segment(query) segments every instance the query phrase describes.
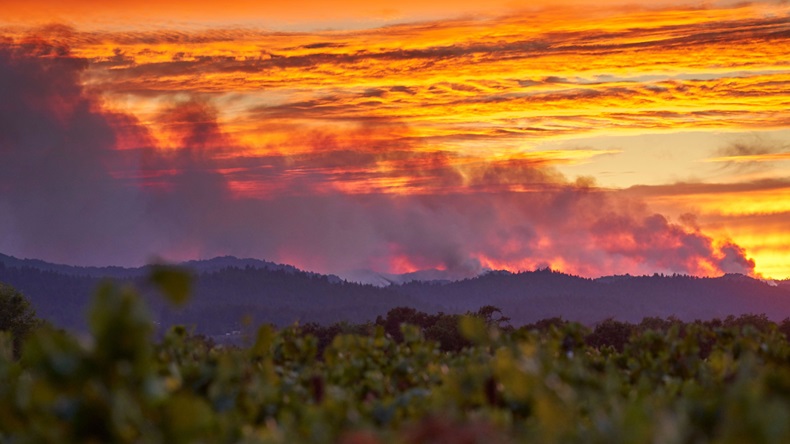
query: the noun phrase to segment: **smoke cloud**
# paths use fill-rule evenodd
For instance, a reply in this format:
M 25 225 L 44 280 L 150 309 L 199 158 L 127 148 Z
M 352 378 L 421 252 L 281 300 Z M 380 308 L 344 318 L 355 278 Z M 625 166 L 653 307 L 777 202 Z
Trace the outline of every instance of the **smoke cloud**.
M 717 274 L 724 272 L 752 272 L 754 264 L 737 244 L 711 238 L 691 223 L 675 223 L 636 200 L 596 188 L 592 179 L 571 181 L 540 161 L 525 159 L 484 162 L 449 153 L 426 153 L 411 149 L 406 140 L 384 143 L 376 133 L 392 127 L 369 127 L 344 140 L 315 133 L 293 135 L 314 139 L 315 151 L 297 154 L 251 154 L 224 131 L 210 102 L 194 98 L 165 106 L 157 122 L 168 136 L 169 146 L 158 146 L 148 129 L 133 118 L 104 110 L 100 99 L 82 88 L 80 78 L 87 65 L 63 48 L 37 42 L 0 45 L 0 192 L 0 252 L 74 264 L 141 264 L 155 256 L 181 260 L 228 254 L 280 261 L 319 271 L 332 272 L 362 268 L 399 272 L 439 267 L 466 277 L 488 268 L 529 269 L 546 265 L 582 275 L 666 272 Z M 386 183 L 389 188 L 367 187 L 368 193 L 348 188 L 358 183 Z M 400 184 L 402 192 L 392 192 L 392 182 Z M 253 192 L 243 192 L 246 185 L 257 187 Z

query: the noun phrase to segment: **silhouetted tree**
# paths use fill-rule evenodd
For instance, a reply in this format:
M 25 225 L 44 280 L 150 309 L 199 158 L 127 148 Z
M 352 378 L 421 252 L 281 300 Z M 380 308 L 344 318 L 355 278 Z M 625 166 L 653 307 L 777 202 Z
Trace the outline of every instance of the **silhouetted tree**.
M 536 330 L 542 333 L 550 331 L 552 327 L 557 328 L 561 328 L 569 323 L 561 317 L 552 317 L 548 318 L 542 319 L 533 323 L 523 325 L 519 330 Z
M 674 325 L 679 325 L 683 323 L 680 320 L 673 316 L 667 318 L 651 317 L 646 317 L 636 326 L 641 333 L 650 330 L 660 332 L 666 332 Z
M 743 314 L 739 316 L 730 315 L 725 318 L 723 322 L 724 327 L 741 329 L 746 326 L 751 326 L 762 332 L 768 331 L 775 327 L 776 325 L 768 319 L 767 315 L 763 314 Z
M 435 322 L 430 326 L 424 330 L 426 339 L 438 342 L 442 351 L 458 351 L 471 344 L 459 331 L 460 315 L 445 314 L 440 312 L 436 316 Z
M 622 322 L 609 318 L 596 325 L 595 329 L 586 339 L 587 344 L 593 347 L 600 348 L 606 346 L 611 346 L 619 352 L 623 350 L 625 345 L 629 342 L 630 338 L 635 331 L 635 326 L 626 322 Z
M 785 335 L 785 336 L 790 342 L 790 318 L 784 318 L 778 326 L 778 330 Z
M 387 333 L 397 342 L 403 342 L 403 337 L 400 328 L 401 324 L 406 324 L 413 325 L 425 330 L 435 323 L 436 319 L 436 315 L 430 315 L 410 307 L 397 307 L 388 311 L 386 317 L 377 316 L 376 325 L 382 325 Z
M 475 312 L 469 312 L 468 315 L 479 317 L 483 319 L 488 326 L 495 326 L 502 329 L 508 329 L 512 328 L 509 323 L 510 319 L 509 317 L 504 316 L 500 308 L 492 305 L 488 305 L 481 307 Z
M 22 293 L 7 284 L 0 283 L 0 331 L 6 331 L 11 333 L 13 340 L 14 352 L 16 356 L 19 353 L 23 339 L 39 322 L 36 316 L 34 309 Z

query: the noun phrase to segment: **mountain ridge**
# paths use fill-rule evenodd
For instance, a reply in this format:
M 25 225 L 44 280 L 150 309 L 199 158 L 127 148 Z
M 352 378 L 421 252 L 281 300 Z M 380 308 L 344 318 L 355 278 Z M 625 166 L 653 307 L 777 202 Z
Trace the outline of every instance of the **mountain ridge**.
M 181 308 L 169 307 L 154 291 L 145 278 L 148 266 L 128 269 L 120 267 L 77 267 L 30 259 L 19 259 L 0 254 L 0 281 L 13 285 L 29 297 L 40 316 L 61 327 L 76 330 L 84 329 L 86 311 L 95 289 L 103 279 L 112 278 L 123 285 L 131 284 L 139 288 L 163 328 L 177 323 L 192 326 L 196 331 L 214 334 L 238 330 L 247 318 L 247 324 L 271 323 L 282 326 L 297 322 L 367 322 L 397 306 L 406 306 L 427 312 L 463 313 L 487 305 L 498 306 L 517 326 L 552 317 L 592 324 L 608 318 L 636 322 L 645 317 L 675 317 L 685 320 L 720 318 L 730 315 L 763 314 L 776 321 L 790 316 L 790 281 L 779 281 L 773 285 L 747 276 L 734 274 L 714 278 L 656 274 L 649 276 L 614 275 L 592 279 L 545 269 L 525 272 L 490 271 L 478 276 L 457 280 L 411 281 L 380 286 L 350 282 L 335 276 L 303 271 L 294 266 L 253 259 L 243 259 L 227 256 L 181 263 L 195 274 L 194 294 L 189 304 Z

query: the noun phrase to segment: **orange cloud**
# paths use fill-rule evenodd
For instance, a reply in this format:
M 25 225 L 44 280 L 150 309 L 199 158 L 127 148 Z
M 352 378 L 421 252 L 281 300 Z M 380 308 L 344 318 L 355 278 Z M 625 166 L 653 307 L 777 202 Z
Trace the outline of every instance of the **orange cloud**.
M 395 120 L 409 127 L 414 144 L 470 154 L 482 151 L 518 153 L 531 141 L 618 132 L 784 128 L 790 124 L 787 110 L 790 76 L 784 63 L 788 27 L 786 7 L 753 5 L 734 8 L 633 11 L 592 21 L 568 10 L 554 9 L 548 14 L 520 14 L 483 20 L 461 19 L 401 25 L 359 31 L 273 32 L 248 29 L 185 31 L 86 32 L 59 28 L 46 31 L 70 47 L 73 54 L 91 60 L 84 79 L 89 87 L 101 92 L 110 107 L 132 112 L 145 123 L 153 120 L 162 101 L 183 94 L 198 94 L 220 103 L 222 125 L 242 144 L 260 149 L 284 140 L 297 128 L 350 127 L 377 120 Z
M 717 238 L 729 239 L 746 249 L 755 260 L 755 272 L 768 277 L 783 278 L 790 275 L 787 263 L 790 252 L 787 247 L 790 243 L 790 233 L 787 229 L 790 223 L 790 182 L 786 180 L 764 180 L 751 182 L 727 184 L 681 183 L 666 186 L 634 187 L 624 193 L 644 201 L 653 208 L 665 214 L 695 214 L 694 223 Z
M 254 21 L 268 27 L 289 28 L 335 28 L 352 25 L 357 27 L 396 22 L 472 16 L 494 16 L 523 11 L 543 15 L 550 14 L 557 8 L 571 9 L 596 16 L 605 15 L 612 9 L 632 8 L 629 0 L 602 0 L 592 4 L 586 0 L 544 0 L 534 1 L 493 0 L 484 4 L 471 0 L 437 0 L 430 2 L 411 0 L 379 0 L 374 2 L 359 0 L 338 0 L 331 2 L 319 0 L 296 0 L 288 2 L 264 2 L 253 0 L 238 0 L 229 5 L 209 0 L 121 0 L 110 2 L 95 0 L 74 0 L 66 3 L 56 0 L 13 0 L 4 4 L 4 13 L 0 22 L 21 23 L 47 23 L 56 20 L 66 21 L 93 28 L 122 27 L 144 28 L 148 26 L 162 24 L 188 26 L 198 23 L 247 23 Z M 693 1 L 662 1 L 652 3 L 654 8 L 671 6 L 684 7 L 695 5 Z
M 756 154 L 732 156 L 725 156 L 708 159 L 709 162 L 730 162 L 739 163 L 783 161 L 790 160 L 790 153 L 766 153 L 764 154 Z
M 37 74 L 36 84 L 46 85 L 50 66 L 66 65 L 68 94 L 58 100 L 55 92 L 23 106 L 29 118 L 42 117 L 50 131 L 67 139 L 89 121 L 106 130 L 108 154 L 92 144 L 91 149 L 111 160 L 101 183 L 142 208 L 133 216 L 153 215 L 134 250 L 164 244 L 169 251 L 209 252 L 224 250 L 244 255 L 301 257 L 303 266 L 388 264 L 403 269 L 426 266 L 471 270 L 486 266 L 529 267 L 546 264 L 581 273 L 676 271 L 703 274 L 752 270 L 751 251 L 740 248 L 740 238 L 715 228 L 716 218 L 788 213 L 786 188 L 751 182 L 752 189 L 697 188 L 692 184 L 624 193 L 596 188 L 592 179 L 570 180 L 555 169 L 557 165 L 594 160 L 615 150 L 538 150 L 536 143 L 596 135 L 707 129 L 736 130 L 789 127 L 788 6 L 780 4 L 755 4 L 730 7 L 627 9 L 604 13 L 592 20 L 564 7 L 479 18 L 462 17 L 348 31 L 278 32 L 256 28 L 103 29 L 57 26 L 6 29 L 6 45 L 26 55 L 8 57 L 8 70 Z M 670 214 L 689 206 L 701 213 L 698 228 L 654 213 L 643 201 Z

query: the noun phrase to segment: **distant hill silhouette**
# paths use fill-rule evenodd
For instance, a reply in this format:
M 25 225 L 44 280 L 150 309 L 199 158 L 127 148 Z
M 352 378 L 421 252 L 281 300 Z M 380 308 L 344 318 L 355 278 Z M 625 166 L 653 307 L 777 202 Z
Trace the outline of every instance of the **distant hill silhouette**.
M 33 268 L 43 271 L 49 271 L 72 276 L 83 276 L 103 278 L 131 278 L 144 276 L 148 270 L 148 266 L 129 268 L 114 266 L 100 267 L 86 266 L 76 266 L 55 264 L 36 259 L 20 259 L 0 253 L 0 263 L 7 267 L 20 268 Z M 256 259 L 246 258 L 242 259 L 231 256 L 223 256 L 205 260 L 192 260 L 178 264 L 199 273 L 217 271 L 228 267 L 264 269 L 273 270 L 281 270 L 293 272 L 299 271 L 297 267 Z
M 771 320 L 781 320 L 790 316 L 790 286 L 776 286 L 739 274 L 731 274 L 716 278 L 700 278 L 682 275 L 624 276 L 611 276 L 594 279 L 587 279 L 549 270 L 519 273 L 495 272 L 475 278 L 442 285 L 414 282 L 401 286 L 398 291 L 420 300 L 430 299 L 434 303 L 454 311 L 466 311 L 479 307 L 481 301 L 498 307 L 518 325 L 552 317 L 559 317 L 588 324 L 596 323 L 610 317 L 624 321 L 637 322 L 646 317 L 676 317 L 682 320 L 708 319 L 744 314 L 766 314 Z
M 104 278 L 102 277 L 122 278 L 126 278 L 143 275 L 145 271 L 145 267 L 137 268 L 126 268 L 114 266 L 100 267 L 86 267 L 56 264 L 47 262 L 37 259 L 20 259 L 0 253 L 0 263 L 6 267 L 23 269 L 28 268 L 71 276 Z
M 499 307 L 515 326 L 555 317 L 592 324 L 608 318 L 636 322 L 646 317 L 676 317 L 683 320 L 722 318 L 729 315 L 764 314 L 776 322 L 790 316 L 790 280 L 770 284 L 742 275 L 727 275 L 716 278 L 699 278 L 687 276 L 609 276 L 596 279 L 588 279 L 549 270 L 515 273 L 496 271 L 461 281 L 417 281 L 383 287 L 347 282 L 337 277 L 302 271 L 292 266 L 257 260 L 225 257 L 183 263 L 196 275 L 194 295 L 189 304 L 177 309 L 165 304 L 145 282 L 147 268 L 95 267 L 77 267 L 0 255 L 0 281 L 12 285 L 28 296 L 40 316 L 58 326 L 79 331 L 86 329 L 85 313 L 97 285 L 105 278 L 112 278 L 122 285 L 132 284 L 140 288 L 162 328 L 176 323 L 194 326 L 196 331 L 211 335 L 220 335 L 265 322 L 283 326 L 297 321 L 327 324 L 341 321 L 364 322 L 399 306 L 408 306 L 427 312 L 464 313 L 488 304 Z
M 22 260 L 2 255 L 0 259 L 0 280 L 19 289 L 31 300 L 39 316 L 58 326 L 74 330 L 84 330 L 86 326 L 85 314 L 95 290 L 103 280 L 109 278 L 121 285 L 133 285 L 140 290 L 162 326 L 181 324 L 195 326 L 197 331 L 213 335 L 240 329 L 243 324 L 272 323 L 278 325 L 312 321 L 326 324 L 341 321 L 363 322 L 402 304 L 429 310 L 435 308 L 415 301 L 390 289 L 345 282 L 337 277 L 302 271 L 292 266 L 257 260 L 222 257 L 179 264 L 195 273 L 195 289 L 189 304 L 181 308 L 174 308 L 164 302 L 146 282 L 148 267 L 130 268 L 106 267 L 76 267 L 49 263 L 36 260 Z

